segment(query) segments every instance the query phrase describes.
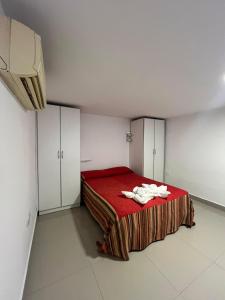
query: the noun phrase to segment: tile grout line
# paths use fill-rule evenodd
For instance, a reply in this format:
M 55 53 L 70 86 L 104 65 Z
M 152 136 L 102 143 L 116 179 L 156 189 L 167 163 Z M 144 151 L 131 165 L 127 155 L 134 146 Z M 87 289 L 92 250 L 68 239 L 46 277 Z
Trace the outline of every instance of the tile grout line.
M 208 259 L 210 263 L 209 264 L 209 265 L 197 274 L 195 278 L 180 291 L 177 290 L 177 289 L 167 276 L 165 275 L 155 263 L 148 255 L 144 253 L 145 255 L 153 264 L 158 270 L 167 280 L 175 289 L 178 293 L 178 295 L 173 299 L 175 300 L 176 298 L 177 297 L 181 295 L 185 289 L 186 289 L 196 280 L 213 265 L 216 264 L 216 260 L 209 259 L 208 257 L 203 254 L 202 253 L 202 252 L 197 249 L 196 249 L 190 245 L 186 242 L 185 242 L 187 245 L 192 247 L 195 251 L 199 252 L 199 255 L 201 255 Z M 183 243 L 184 241 L 179 238 L 177 239 L 181 240 Z
M 91 259 L 87 259 L 88 264 L 91 271 L 93 275 L 98 289 L 102 300 L 104 300 L 104 297 L 98 281 L 96 275 L 92 264 L 90 260 Z M 80 234 L 83 235 L 83 233 Z M 83 238 L 85 238 L 84 235 Z
M 215 263 L 216 263 L 218 259 L 225 255 L 225 249 L 224 247 L 223 252 L 221 252 L 221 254 L 215 259 Z
M 211 258 L 205 254 L 200 250 L 196 247 L 194 246 L 189 242 L 184 239 L 180 238 L 182 237 L 177 237 L 180 241 L 185 243 L 185 244 L 189 246 L 194 250 L 198 252 L 200 256 L 201 255 L 204 256 L 204 257 L 212 262 L 215 260 Z
M 210 264 L 197 275 L 196 276 L 192 281 L 191 279 L 191 282 L 186 285 L 188 286 L 186 286 L 180 291 L 178 291 L 176 287 L 173 284 L 167 277 L 159 268 L 146 254 L 147 257 L 154 265 L 159 271 L 168 281 L 175 289 L 178 293 L 178 295 L 173 299 L 175 300 L 176 298 L 177 297 L 181 295 L 191 284 L 195 281 L 204 273 L 208 270 L 211 266 L 216 265 L 215 261 L 213 261 L 211 260 Z
M 218 258 L 222 256 L 225 252 L 224 248 L 223 250 L 219 256 L 214 259 L 211 258 L 206 255 L 200 250 L 187 241 L 179 237 L 177 237 L 179 240 L 183 242 L 197 252 L 202 256 L 209 260 L 209 265 L 205 268 L 199 273 L 198 273 L 196 277 L 190 282 L 180 291 L 178 291 L 176 287 L 173 284 L 167 277 L 159 268 L 151 259 L 151 258 L 147 256 L 148 255 L 144 253 L 145 257 L 153 264 L 160 273 L 168 282 L 174 289 L 178 294 L 175 296 L 174 300 L 178 298 L 178 297 L 183 295 L 181 294 L 189 287 L 199 278 L 201 277 L 201 275 L 205 273 L 208 269 L 214 265 L 215 265 L 221 268 L 224 272 L 225 270 L 222 266 L 218 265 L 216 261 L 218 260 Z M 206 210 L 210 210 L 210 208 L 208 208 L 204 207 L 205 208 L 202 208 L 204 214 L 205 209 Z
M 93 267 L 91 263 L 92 262 L 88 262 L 90 263 L 91 270 L 95 279 L 97 287 L 98 287 L 102 300 L 104 300 L 104 298 L 103 293 L 101 289 L 96 275 Z
M 89 260 L 87 258 L 87 266 L 85 266 L 79 269 L 79 271 L 74 270 L 74 271 L 66 275 L 62 276 L 62 277 L 51 282 L 36 289 L 28 291 L 28 292 L 24 294 L 24 295 L 28 296 L 39 292 L 42 290 L 47 289 L 52 286 L 66 279 L 67 278 L 79 273 L 84 270 L 87 269 L 91 270 L 92 273 L 95 279 L 96 282 L 97 280 L 95 274 L 93 274 L 92 266 Z M 66 216 L 70 215 L 72 213 L 67 213 L 65 214 L 56 216 L 52 218 L 45 220 L 41 221 L 40 223 L 45 222 L 43 223 L 48 222 L 52 220 L 60 219 L 61 220 Z M 103 299 L 103 297 L 101 291 L 97 282 L 96 283 L 98 288 L 102 299 Z M 74 239 L 73 243 L 76 248 L 76 246 L 75 239 Z M 37 247 L 41 246 L 39 245 L 41 244 L 37 243 Z
M 220 265 L 217 263 L 218 259 L 224 255 L 225 251 L 225 249 L 223 249 L 219 255 L 214 258 L 213 259 L 204 254 L 204 253 L 189 242 L 181 237 L 176 237 L 176 238 L 190 247 L 197 252 L 203 257 L 207 258 L 208 262 L 209 260 L 209 265 L 204 269 L 186 286 L 180 291 L 178 291 L 176 287 L 173 284 L 149 256 L 145 253 L 143 253 L 147 260 L 151 262 L 156 268 L 159 272 L 166 280 L 169 284 L 178 294 L 173 298 L 174 300 L 178 297 L 182 295 L 186 289 L 187 289 L 205 273 L 209 269 L 214 265 L 225 271 L 225 268 Z M 93 275 L 100 294 L 101 295 L 101 299 L 104 300 L 103 292 L 101 288 L 100 289 L 100 284 L 97 278 L 93 265 L 89 259 L 87 259 L 87 266 L 85 266 L 79 269 L 79 271 L 75 271 L 75 270 L 71 273 L 62 277 L 62 278 L 56 280 L 42 287 L 29 292 L 25 294 L 27 296 L 38 293 L 39 291 L 47 289 L 54 285 L 55 285 L 59 282 L 61 282 L 67 278 L 73 276 L 74 274 L 78 274 L 82 271 L 86 269 L 90 270 Z M 39 222 L 39 223 L 51 221 L 53 219 L 60 219 L 66 216 L 70 215 L 70 212 L 69 214 L 65 214 L 52 218 L 40 221 Z M 205 208 L 201 208 L 201 213 L 204 214 L 205 212 Z M 206 208 L 206 210 L 210 210 L 210 208 Z
M 32 294 L 35 294 L 40 291 L 43 290 L 47 289 L 52 286 L 66 279 L 67 278 L 72 277 L 72 276 L 77 274 L 86 269 L 89 269 L 90 267 L 91 266 L 87 266 L 82 268 L 78 271 L 75 271 L 62 277 L 61 278 L 49 283 L 50 284 L 44 285 L 41 287 L 31 291 L 24 294 L 26 296 L 28 296 Z
M 225 271 L 225 267 L 224 267 L 221 265 L 216 262 L 218 261 L 215 261 L 215 265 L 224 271 Z
M 178 294 L 177 293 L 176 297 L 179 296 L 179 293 L 174 285 L 167 277 L 159 268 L 152 260 L 145 252 L 144 254 L 147 259 L 148 260 L 154 265 L 159 272 L 168 282 L 171 286 Z M 174 299 L 176 299 L 175 297 Z
M 197 248 L 197 247 L 193 245 L 188 241 L 178 236 L 177 237 L 178 239 L 183 242 L 189 246 L 194 250 L 198 252 L 198 253 L 206 258 L 212 262 L 216 262 L 216 260 L 222 256 L 224 253 L 225 255 L 225 246 L 223 249 L 221 253 L 222 254 L 219 254 L 216 258 L 212 258 L 207 255 L 206 254 L 202 252 L 203 251 Z
M 214 265 L 215 265 L 215 262 L 212 262 L 212 263 L 199 273 L 186 287 L 180 292 L 178 296 L 179 296 L 181 295 L 182 297 L 182 294 L 186 289 L 192 285 L 195 281 L 201 277 L 201 275 L 203 275 L 208 269 Z
M 216 258 L 212 258 L 207 255 L 206 254 L 202 252 L 203 251 L 199 249 L 193 245 L 188 241 L 183 238 L 178 236 L 177 238 L 181 241 L 185 242 L 186 244 L 190 246 L 195 250 L 199 252 L 199 254 L 203 255 L 206 258 L 212 261 L 213 262 L 214 262 L 225 253 L 225 247 L 222 251 L 221 254 L 219 254 Z M 206 210 L 207 211 L 210 211 L 210 206 L 208 207 L 203 208 L 201 206 L 200 210 L 202 209 L 204 214 Z
M 211 267 L 214 265 L 218 266 L 219 267 L 223 270 L 225 271 L 225 268 L 224 268 L 217 264 L 217 262 L 218 258 L 222 257 L 225 253 L 225 252 L 224 248 L 223 250 L 219 256 L 218 256 L 214 259 L 209 258 L 207 255 L 206 255 L 200 250 L 195 247 L 191 244 L 185 240 L 182 239 L 178 237 L 178 239 L 182 240 L 183 241 L 188 245 L 192 247 L 194 249 L 198 251 L 199 253 L 200 254 L 209 259 L 211 262 L 208 267 L 200 272 L 197 277 L 196 277 L 182 290 L 178 296 L 182 295 L 183 292 L 194 282 L 204 273 Z M 208 209 L 207 207 L 206 209 Z

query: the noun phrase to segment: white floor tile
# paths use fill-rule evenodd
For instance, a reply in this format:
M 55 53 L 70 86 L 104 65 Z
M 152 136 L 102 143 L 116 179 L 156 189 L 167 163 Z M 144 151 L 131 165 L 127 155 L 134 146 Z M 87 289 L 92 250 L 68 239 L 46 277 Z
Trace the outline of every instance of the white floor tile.
M 126 262 L 101 255 L 97 251 L 95 242 L 103 238 L 103 232 L 84 207 L 74 209 L 40 217 L 36 227 L 25 291 L 23 300 L 90 300 L 103 300 L 102 294 L 105 300 L 134 300 L 138 299 L 145 300 L 192 300 L 201 299 L 220 300 L 225 299 L 224 289 L 225 275 L 225 239 L 223 238 L 225 230 L 225 212 L 195 201 L 194 205 L 196 213 L 195 220 L 197 225 L 191 229 L 182 226 L 177 233 L 166 237 L 164 241 L 153 243 L 145 251 L 130 253 L 130 261 Z M 210 266 L 212 260 L 216 260 L 216 265 Z M 179 294 L 184 289 L 183 293 Z
M 194 279 L 204 270 L 212 263 L 207 257 L 205 257 L 195 249 L 187 244 L 187 243 L 177 238 L 176 239 L 176 233 L 173 235 L 167 236 L 165 240 L 154 243 L 147 248 L 146 247 L 145 253 L 147 256 L 159 269 L 170 281 L 179 292 L 181 291 Z
M 224 253 L 217 259 L 216 264 L 223 268 L 225 271 L 225 253 Z
M 173 300 L 186 300 L 180 295 L 178 296 Z
M 85 269 L 74 275 L 68 277 L 58 282 L 29 295 L 25 295 L 24 300 L 102 300 L 102 298 L 94 276 L 91 269 Z
M 189 230 L 183 230 L 185 229 L 180 230 L 176 233 L 177 237 L 182 239 L 189 243 L 194 247 L 210 258 L 214 260 L 218 258 L 225 250 L 225 239 L 223 238 L 225 230 L 225 216 L 209 208 L 198 212 L 196 219 L 196 226 L 195 226 Z
M 27 278 L 26 285 L 26 293 L 37 290 L 65 277 L 79 271 L 84 268 L 90 265 L 79 240 L 71 236 L 68 238 L 62 237 L 61 239 L 54 236 L 41 244 L 39 243 L 33 245 Z
M 151 299 L 158 300 L 174 299 L 177 293 L 175 290 L 153 264 L 140 252 L 131 254 L 130 261 L 124 262 L 111 260 L 106 258 L 94 264 L 93 267 L 96 277 L 105 300 L 138 300 L 136 299 L 147 300 Z
M 195 281 L 181 294 L 184 299 L 187 300 L 197 300 L 195 299 L 204 300 L 224 300 L 225 298 L 225 270 L 222 269 L 214 264 Z
M 205 204 L 199 201 L 195 200 L 192 199 L 193 205 L 197 213 L 200 211 L 204 210 L 208 208 L 208 205 Z
M 47 219 L 45 218 L 44 222 L 42 219 L 38 218 L 38 222 L 37 222 L 35 231 L 34 242 L 35 246 L 37 244 L 42 245 L 46 243 L 56 242 L 59 240 L 67 242 L 70 238 L 71 236 L 69 231 L 67 235 L 64 229 L 64 222 L 65 216 L 55 217 L 52 216 Z M 45 217 L 47 216 L 42 216 Z

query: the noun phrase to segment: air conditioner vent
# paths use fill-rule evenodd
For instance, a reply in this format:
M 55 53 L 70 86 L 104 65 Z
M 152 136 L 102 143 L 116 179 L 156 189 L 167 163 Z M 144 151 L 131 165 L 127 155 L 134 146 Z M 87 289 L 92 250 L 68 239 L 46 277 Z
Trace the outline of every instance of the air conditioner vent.
M 0 75 L 1 77 L 8 87 L 18 99 L 25 108 L 29 110 L 41 110 L 45 108 L 46 104 L 45 77 L 41 42 L 41 38 L 32 30 L 26 26 L 14 20 L 4 16 L 0 16 L 0 53 L 1 61 L 4 62 L 4 68 L 0 68 Z

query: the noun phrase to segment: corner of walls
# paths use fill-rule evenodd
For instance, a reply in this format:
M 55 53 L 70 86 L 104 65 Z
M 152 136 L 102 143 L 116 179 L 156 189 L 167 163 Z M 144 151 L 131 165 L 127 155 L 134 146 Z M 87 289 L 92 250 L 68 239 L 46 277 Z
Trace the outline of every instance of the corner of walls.
M 225 201 L 224 197 L 225 189 L 224 181 L 225 173 L 225 161 L 224 157 L 225 149 L 225 141 L 224 137 L 225 127 L 225 108 L 221 108 L 194 114 L 167 119 L 166 150 L 166 182 L 173 185 L 183 188 L 193 195 L 206 200 L 225 206 Z

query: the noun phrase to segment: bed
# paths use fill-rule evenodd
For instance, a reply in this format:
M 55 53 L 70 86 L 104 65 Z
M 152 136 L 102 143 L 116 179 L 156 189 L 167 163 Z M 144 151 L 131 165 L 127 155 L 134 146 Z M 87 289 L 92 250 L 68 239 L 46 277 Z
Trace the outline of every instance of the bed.
M 182 224 L 190 228 L 194 225 L 194 209 L 190 198 L 188 192 L 167 184 L 168 190 L 172 193 L 165 199 L 157 197 L 149 201 L 144 205 L 138 203 L 131 199 L 126 198 L 121 192 L 122 190 L 131 191 L 135 186 L 139 186 L 143 183 L 161 185 L 162 183 L 137 175 L 133 171 L 126 167 L 116 167 L 103 170 L 85 171 L 81 173 L 82 183 L 82 199 L 91 214 L 103 230 L 104 236 L 102 241 L 97 241 L 98 250 L 109 255 L 117 257 L 124 260 L 129 260 L 129 252 L 143 250 L 150 244 L 155 241 L 162 240 L 169 234 L 175 233 Z

